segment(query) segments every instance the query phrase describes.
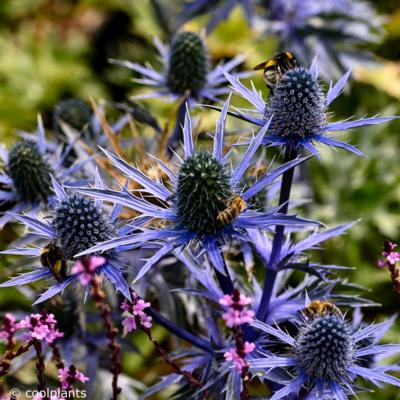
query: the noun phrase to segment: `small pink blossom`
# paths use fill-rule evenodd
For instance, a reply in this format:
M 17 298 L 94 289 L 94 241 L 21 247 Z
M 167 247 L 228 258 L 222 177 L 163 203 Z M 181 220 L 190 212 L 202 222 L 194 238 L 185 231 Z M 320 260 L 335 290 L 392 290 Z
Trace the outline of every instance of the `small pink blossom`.
M 40 314 L 32 314 L 26 317 L 18 323 L 16 325 L 18 329 L 25 329 L 29 330 L 26 335 L 28 339 L 33 339 L 41 341 L 44 340 L 49 343 L 53 343 L 57 339 L 64 336 L 64 334 L 56 329 L 56 321 L 53 314 L 48 314 L 44 312 Z
M 62 389 L 69 389 L 72 385 L 74 383 L 78 381 L 84 383 L 86 382 L 90 379 L 84 375 L 84 374 L 80 372 L 72 365 L 69 367 L 64 367 L 63 369 L 59 369 L 57 374 L 61 384 Z
M 136 330 L 139 326 L 149 329 L 152 327 L 152 318 L 145 313 L 145 309 L 151 306 L 150 302 L 146 302 L 138 297 L 136 293 L 132 293 L 132 304 L 126 301 L 120 306 L 125 312 L 126 315 L 122 322 L 124 329 L 125 333 L 127 333 Z
M 400 261 L 400 253 L 398 252 L 390 252 L 386 257 L 387 261 L 391 264 L 395 264 Z
M 84 286 L 87 286 L 93 279 L 95 272 L 98 268 L 106 263 L 106 258 L 99 256 L 92 256 L 90 257 L 84 257 L 76 262 L 71 271 L 73 274 L 78 275 L 79 282 Z
M 4 316 L 3 321 L 3 323 L 0 332 L 0 340 L 9 340 L 14 334 L 18 327 L 16 323 L 16 319 L 14 315 L 8 313 Z
M 229 309 L 228 312 L 224 313 L 222 316 L 226 324 L 229 328 L 232 328 L 236 326 L 240 326 L 246 323 L 250 323 L 253 319 L 254 315 L 254 311 L 245 309 L 241 310 Z
M 133 331 L 137 329 L 136 318 L 132 316 L 127 316 L 129 317 L 124 318 L 122 322 L 122 326 L 123 324 L 125 334 Z
M 246 358 L 239 355 L 236 348 L 232 348 L 223 354 L 226 361 L 232 361 L 234 365 L 234 366 L 239 373 L 242 373 L 243 369 L 248 366 L 248 362 L 247 362 Z M 245 342 L 244 344 L 243 351 L 245 355 L 255 350 L 255 344 L 253 343 Z
M 233 300 L 231 295 L 226 294 L 220 299 L 219 300 L 219 304 L 224 306 L 229 307 L 233 305 Z

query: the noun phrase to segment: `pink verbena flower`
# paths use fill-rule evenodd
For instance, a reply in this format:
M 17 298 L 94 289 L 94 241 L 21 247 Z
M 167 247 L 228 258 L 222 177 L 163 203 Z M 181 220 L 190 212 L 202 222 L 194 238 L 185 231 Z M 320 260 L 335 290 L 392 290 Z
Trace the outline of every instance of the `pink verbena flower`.
M 95 272 L 98 268 L 106 263 L 106 258 L 99 256 L 92 256 L 90 257 L 84 257 L 76 262 L 71 271 L 73 274 L 78 275 L 79 282 L 84 286 L 87 286 L 93 279 Z
M 138 297 L 136 293 L 132 293 L 132 303 L 126 301 L 120 306 L 125 312 L 126 315 L 122 322 L 124 329 L 125 333 L 127 333 L 136 330 L 139 326 L 150 329 L 152 326 L 152 318 L 145 313 L 145 309 L 151 306 L 150 302 L 146 302 Z
M 242 356 L 238 354 L 238 350 L 236 348 L 232 348 L 228 350 L 228 351 L 224 353 L 224 357 L 226 361 L 232 361 L 235 368 L 240 374 L 246 366 L 247 367 L 248 367 L 248 363 L 245 357 L 246 357 L 247 354 L 252 352 L 255 348 L 255 344 L 246 341 L 242 350 L 243 355 Z
M 49 343 L 53 343 L 57 339 L 63 337 L 64 334 L 56 329 L 56 321 L 53 314 L 48 314 L 45 312 L 43 312 L 39 314 L 32 314 L 26 317 L 17 324 L 16 323 L 17 329 L 25 329 L 29 330 L 26 335 L 26 339 L 33 339 L 41 341 L 44 340 Z
M 62 389 L 69 389 L 75 382 L 79 381 L 83 383 L 88 382 L 89 378 L 79 371 L 72 365 L 69 367 L 64 367 L 63 369 L 59 369 L 57 374 L 60 381 L 60 382 Z
M 400 252 L 395 251 L 396 247 L 397 249 L 397 244 L 393 243 L 388 240 L 385 240 L 384 245 L 384 250 L 382 253 L 382 258 L 378 260 L 378 267 L 380 268 L 384 268 L 388 267 L 389 268 L 396 265 L 396 263 L 400 261 Z
M 17 329 L 16 320 L 15 316 L 9 313 L 8 313 L 4 316 L 3 321 L 3 323 L 0 332 L 0 340 L 8 340 L 13 336 Z
M 239 292 L 238 290 L 234 290 L 231 295 L 225 295 L 219 300 L 219 304 L 229 308 L 222 316 L 226 324 L 230 328 L 240 326 L 246 323 L 251 322 L 254 316 L 254 311 L 245 308 L 245 306 L 250 305 L 252 301 L 251 298 L 247 297 Z
M 250 323 L 253 319 L 254 315 L 254 311 L 250 310 L 245 310 L 247 309 L 241 310 L 230 309 L 225 313 L 221 316 L 224 320 L 226 325 L 230 328 L 234 327 L 235 326 L 240 326 L 246 323 Z

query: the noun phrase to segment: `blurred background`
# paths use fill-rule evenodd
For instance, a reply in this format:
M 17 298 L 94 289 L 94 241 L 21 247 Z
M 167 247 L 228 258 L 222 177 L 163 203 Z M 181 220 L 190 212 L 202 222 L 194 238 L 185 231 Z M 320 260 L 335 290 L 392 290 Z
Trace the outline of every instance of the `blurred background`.
M 42 113 L 47 128 L 51 128 L 53 108 L 59 100 L 72 97 L 84 99 L 125 101 L 133 94 L 144 90 L 131 81 L 133 75 L 129 70 L 109 64 L 108 58 L 133 60 L 140 63 L 150 61 L 156 68 L 159 64 L 152 40 L 155 35 L 168 42 L 168 33 L 155 2 L 146 0 L 1 0 L 0 6 L 0 141 L 7 144 L 13 142 L 17 130 L 33 131 L 35 127 L 37 114 Z M 298 186 L 294 195 L 309 198 L 305 213 L 331 226 L 357 219 L 362 219 L 348 234 L 327 242 L 323 251 L 314 255 L 327 263 L 354 267 L 354 271 L 344 272 L 355 284 L 364 286 L 368 291 L 365 296 L 383 305 L 365 310 L 368 320 L 380 320 L 399 311 L 400 299 L 393 294 L 389 273 L 379 270 L 376 265 L 385 238 L 400 243 L 400 121 L 376 127 L 358 129 L 350 139 L 368 156 L 360 159 L 349 153 L 322 149 L 322 160 L 312 160 L 306 173 L 307 184 Z M 387 16 L 384 21 L 385 34 L 380 42 L 369 46 L 379 62 L 374 65 L 359 65 L 353 69 L 352 82 L 344 93 L 333 105 L 333 119 L 376 114 L 400 115 L 400 4 L 398 0 L 376 1 L 372 2 L 380 14 Z M 243 52 L 247 56 L 244 68 L 248 69 L 273 55 L 278 49 L 277 39 L 272 36 L 256 37 L 248 27 L 241 9 L 237 7 L 227 21 L 221 23 L 206 39 L 214 63 Z M 135 340 L 140 349 L 139 353 L 124 355 L 124 368 L 133 378 L 146 384 L 154 383 L 156 377 L 165 372 L 165 365 L 153 353 L 153 347 L 138 334 Z M 16 291 L 1 289 L 0 294 L 0 310 L 29 309 L 29 304 Z M 160 101 L 143 102 L 163 125 L 171 108 Z M 394 388 L 372 394 L 360 394 L 359 399 L 398 399 L 399 395 Z M 9 224 L 0 234 L 2 248 L 15 237 L 17 227 Z M 187 24 L 185 28 L 200 32 L 206 17 L 200 17 Z M 400 342 L 400 323 L 389 332 L 384 340 Z M 215 113 L 205 116 L 205 126 L 212 126 L 216 117 Z M 169 341 L 167 334 L 161 328 L 156 332 L 160 340 Z M 261 75 L 254 75 L 253 79 L 258 87 L 264 88 Z M 0 275 L 10 270 L 4 263 L 0 268 Z

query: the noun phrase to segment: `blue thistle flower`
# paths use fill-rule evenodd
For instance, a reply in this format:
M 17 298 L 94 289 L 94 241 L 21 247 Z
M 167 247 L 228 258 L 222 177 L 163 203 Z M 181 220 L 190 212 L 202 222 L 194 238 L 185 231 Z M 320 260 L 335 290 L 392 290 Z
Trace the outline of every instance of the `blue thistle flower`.
M 248 240 L 246 230 L 251 228 L 262 229 L 278 223 L 290 225 L 303 225 L 311 222 L 292 216 L 281 215 L 274 210 L 259 212 L 245 206 L 234 210 L 227 211 L 226 218 L 219 218 L 219 215 L 230 207 L 230 202 L 233 197 L 240 198 L 241 205 L 277 178 L 285 171 L 304 161 L 305 158 L 292 160 L 271 173 L 265 173 L 258 181 L 245 191 L 240 185 L 240 181 L 255 154 L 268 127 L 267 123 L 249 145 L 241 161 L 230 171 L 227 166 L 228 157 L 222 154 L 225 121 L 229 103 L 229 99 L 225 105 L 214 136 L 214 148 L 212 152 L 196 151 L 193 142 L 190 117 L 187 112 L 183 129 L 184 143 L 184 159 L 178 161 L 179 168 L 176 173 L 159 160 L 160 166 L 171 180 L 171 190 L 159 182 L 151 180 L 140 171 L 107 151 L 105 153 L 116 167 L 131 179 L 140 183 L 143 191 L 154 197 L 165 206 L 160 207 L 134 195 L 125 190 L 121 192 L 95 189 L 78 189 L 81 193 L 126 206 L 140 212 L 144 217 L 160 219 L 166 221 L 167 227 L 159 230 L 147 229 L 141 233 L 115 239 L 98 245 L 80 254 L 81 256 L 91 252 L 105 251 L 121 246 L 145 247 L 151 242 L 160 247 L 142 268 L 136 279 L 140 278 L 161 258 L 175 249 L 182 248 L 194 242 L 201 250 L 205 250 L 216 269 L 225 276 L 225 264 L 220 252 L 222 244 L 234 239 L 242 241 Z
M 400 380 L 387 372 L 397 369 L 395 365 L 382 366 L 374 364 L 366 367 L 364 362 L 365 356 L 375 354 L 388 356 L 400 352 L 400 345 L 394 344 L 381 345 L 377 344 L 379 333 L 388 329 L 394 320 L 366 326 L 354 331 L 340 312 L 335 313 L 329 312 L 309 318 L 305 317 L 298 321 L 298 332 L 294 337 L 277 327 L 273 327 L 259 321 L 251 323 L 254 327 L 271 336 L 290 349 L 288 354 L 276 355 L 269 353 L 249 361 L 252 371 L 267 374 L 272 368 L 283 368 L 292 374 L 293 379 L 288 381 L 280 381 L 283 387 L 274 393 L 270 400 L 277 400 L 285 398 L 298 396 L 300 391 L 311 397 L 345 399 L 361 389 L 356 383 L 357 378 L 362 378 L 369 381 L 378 386 L 382 383 L 387 383 L 400 387 Z M 368 345 L 364 340 L 368 338 Z
M 2 283 L 0 287 L 20 286 L 41 280 L 51 279 L 57 281 L 44 292 L 33 304 L 37 304 L 45 301 L 64 291 L 70 284 L 79 280 L 79 273 L 70 273 L 70 264 L 77 260 L 74 256 L 80 251 L 94 245 L 99 241 L 107 239 L 112 235 L 120 235 L 130 231 L 130 227 L 116 228 L 116 222 L 121 207 L 115 207 L 110 215 L 103 209 L 102 202 L 93 202 L 76 195 L 69 196 L 58 182 L 52 178 L 53 187 L 56 194 L 56 204 L 50 223 L 45 222 L 37 218 L 25 215 L 15 215 L 16 220 L 26 225 L 34 235 L 36 239 L 41 239 L 46 243 L 52 244 L 57 247 L 61 259 L 65 267 L 58 274 L 51 266 L 40 263 L 40 267 Z M 119 260 L 117 250 L 103 255 L 105 263 L 96 269 L 96 274 L 103 274 L 126 298 L 130 299 L 129 287 L 122 274 L 123 266 Z M 0 252 L 0 254 L 20 255 L 34 257 L 41 261 L 42 249 L 32 246 L 18 248 L 13 248 Z M 98 175 L 96 181 L 97 186 L 103 185 Z
M 282 79 L 276 86 L 267 104 L 255 89 L 249 90 L 236 78 L 227 73 L 225 75 L 231 84 L 234 91 L 253 105 L 255 109 L 250 111 L 238 109 L 230 113 L 236 117 L 258 126 L 270 125 L 262 143 L 269 146 L 278 146 L 289 145 L 295 148 L 303 148 L 312 153 L 318 155 L 318 151 L 313 144 L 318 143 L 347 150 L 361 156 L 364 154 L 354 146 L 326 136 L 330 132 L 345 131 L 358 127 L 378 124 L 390 121 L 398 117 L 391 116 L 364 118 L 356 120 L 348 120 L 330 123 L 328 121 L 328 107 L 341 93 L 350 75 L 350 70 L 325 94 L 318 80 L 316 60 L 315 59 L 310 69 L 302 68 L 296 68 L 285 73 Z
M 97 207 L 94 202 L 77 195 L 72 195 L 61 202 L 55 210 L 52 220 L 52 227 L 55 233 L 57 242 L 59 242 L 61 250 L 66 259 L 73 259 L 74 255 L 112 237 L 116 232 L 116 228 L 114 223 L 106 212 L 101 208 Z
M 37 129 L 35 134 L 22 134 L 22 139 L 8 150 L 0 146 L 0 155 L 3 165 L 0 175 L 0 181 L 2 185 L 0 192 L 0 204 L 8 203 L 12 205 L 10 209 L 0 217 L 0 229 L 12 219 L 15 213 L 31 210 L 33 214 L 37 213 L 43 205 L 46 206 L 53 203 L 55 199 L 53 192 L 51 179 L 52 175 L 66 184 L 82 184 L 86 181 L 80 178 L 83 174 L 82 168 L 91 158 L 82 150 L 81 155 L 70 167 L 64 167 L 64 161 L 72 147 L 63 149 L 63 145 L 59 145 L 46 140 L 42 121 L 39 115 Z
M 51 175 L 53 171 L 40 152 L 36 143 L 26 140 L 21 140 L 14 145 L 10 150 L 8 156 L 8 162 L 6 168 L 18 194 L 23 201 L 30 202 L 41 200 L 47 201 L 51 193 Z
M 355 348 L 350 328 L 340 316 L 334 315 L 324 315 L 317 318 L 307 325 L 300 328 L 294 347 L 294 352 L 298 361 L 299 368 L 305 371 L 311 378 L 327 381 L 340 381 L 345 372 L 352 364 Z
M 220 69 L 221 65 L 213 69 L 209 69 L 209 58 L 207 50 L 201 38 L 196 34 L 192 32 L 179 32 L 172 40 L 170 47 L 165 46 L 155 37 L 154 44 L 161 56 L 163 67 L 161 72 L 156 71 L 150 66 L 145 67 L 129 61 L 112 60 L 113 63 L 131 69 L 144 77 L 140 79 L 135 79 L 136 82 L 151 86 L 156 89 L 146 94 L 138 95 L 134 96 L 135 99 L 166 97 L 170 99 L 178 99 L 189 94 L 186 99 L 189 105 L 195 104 L 202 99 L 217 101 L 219 95 L 228 93 L 229 89 L 226 85 L 227 81 Z M 244 61 L 242 56 L 237 56 L 222 66 L 227 71 L 231 71 Z M 239 76 L 247 76 L 247 73 L 240 73 Z

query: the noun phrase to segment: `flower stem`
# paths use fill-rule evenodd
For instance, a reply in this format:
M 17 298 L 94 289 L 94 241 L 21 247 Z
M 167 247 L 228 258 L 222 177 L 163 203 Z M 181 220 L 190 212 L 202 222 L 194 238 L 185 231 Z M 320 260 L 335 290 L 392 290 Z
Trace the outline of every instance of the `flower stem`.
M 15 358 L 24 353 L 28 351 L 33 344 L 33 340 L 30 340 L 29 342 L 25 344 L 20 346 L 18 349 L 14 350 L 9 350 L 4 354 L 3 358 L 0 363 L 0 377 L 7 375 L 8 372 L 11 366 L 11 361 Z
M 234 290 L 234 286 L 225 262 L 225 259 L 224 261 L 224 265 L 225 275 L 223 274 L 215 268 L 214 269 L 218 282 L 224 294 L 231 294 Z
M 176 325 L 172 322 L 159 313 L 154 309 L 154 308 L 150 307 L 146 309 L 146 313 L 152 317 L 155 321 L 164 327 L 172 333 L 184 340 L 201 349 L 211 354 L 213 351 L 210 346 L 210 345 L 207 341 L 196 336 Z
M 111 352 L 111 361 L 110 370 L 113 374 L 112 385 L 112 392 L 113 390 L 112 400 L 117 400 L 119 393 L 120 395 L 121 390 L 118 386 L 118 377 L 122 369 L 122 365 L 120 359 L 121 346 L 117 342 L 116 338 L 118 331 L 115 327 L 112 321 L 110 307 L 105 303 L 105 292 L 101 289 L 98 275 L 92 281 L 92 294 L 96 307 L 101 313 L 109 342 L 108 346 Z
M 187 96 L 184 96 L 180 101 L 177 112 L 176 120 L 173 132 L 171 134 L 168 140 L 167 147 L 167 153 L 171 158 L 173 154 L 173 151 L 177 146 L 182 137 L 182 127 L 184 123 L 186 112 L 186 104 Z
M 52 349 L 53 357 L 54 361 L 57 368 L 58 369 L 64 369 L 65 365 L 64 361 L 62 357 L 59 349 L 57 345 L 54 342 L 50 345 Z
M 142 327 L 142 329 L 149 339 L 154 345 L 156 350 L 166 363 L 171 366 L 175 373 L 180 375 L 184 377 L 190 384 L 196 387 L 201 388 L 202 384 L 195 378 L 193 374 L 187 371 L 182 370 L 176 362 L 170 358 L 169 354 L 164 350 L 158 342 L 153 336 L 149 328 Z
M 277 263 L 279 260 L 283 243 L 284 235 L 284 225 L 276 225 L 270 258 L 267 267 L 267 273 L 259 308 L 256 315 L 256 318 L 265 322 L 268 317 L 270 303 L 277 275 Z M 280 213 L 286 214 L 288 210 L 288 203 L 293 180 L 294 168 L 291 168 L 284 173 L 282 178 L 279 202 L 280 208 Z M 285 149 L 284 163 L 288 162 L 296 158 L 297 152 L 293 146 L 287 145 Z
M 33 345 L 35 349 L 37 358 L 36 366 L 38 383 L 37 388 L 40 391 L 45 391 L 46 389 L 45 374 L 45 366 L 44 359 L 41 342 L 37 340 L 33 340 Z

